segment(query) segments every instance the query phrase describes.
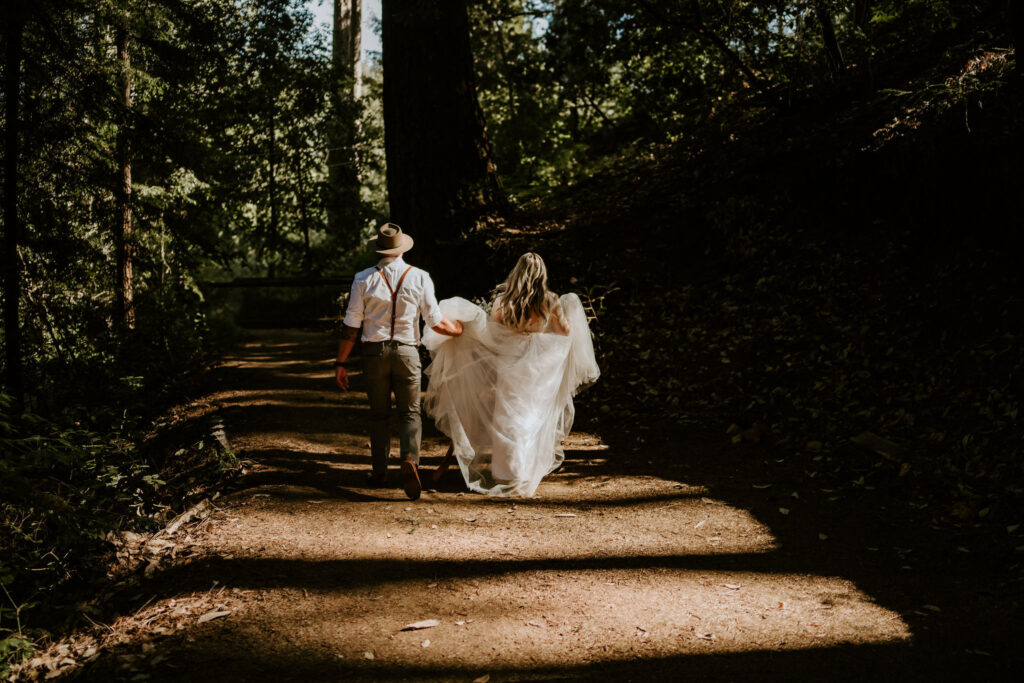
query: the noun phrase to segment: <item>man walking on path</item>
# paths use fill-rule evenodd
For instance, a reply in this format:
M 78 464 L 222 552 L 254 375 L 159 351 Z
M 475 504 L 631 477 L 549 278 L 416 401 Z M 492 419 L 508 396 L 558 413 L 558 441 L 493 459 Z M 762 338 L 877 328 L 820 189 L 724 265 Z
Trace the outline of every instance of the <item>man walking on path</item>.
M 375 267 L 365 269 L 355 275 L 345 316 L 335 364 L 337 385 L 345 392 L 350 383 L 344 364 L 350 355 L 361 325 L 361 351 L 370 407 L 370 431 L 372 470 L 368 480 L 371 486 L 384 486 L 387 482 L 387 460 L 390 449 L 390 419 L 393 391 L 397 407 L 403 487 L 409 499 L 416 500 L 421 491 L 418 469 L 421 435 L 420 394 L 421 366 L 418 347 L 420 341 L 419 318 L 435 331 L 446 336 L 459 336 L 464 331 L 461 322 L 444 319 L 436 300 L 433 283 L 427 271 L 406 264 L 401 255 L 413 247 L 413 239 L 393 223 L 385 223 L 370 244 L 382 258 Z

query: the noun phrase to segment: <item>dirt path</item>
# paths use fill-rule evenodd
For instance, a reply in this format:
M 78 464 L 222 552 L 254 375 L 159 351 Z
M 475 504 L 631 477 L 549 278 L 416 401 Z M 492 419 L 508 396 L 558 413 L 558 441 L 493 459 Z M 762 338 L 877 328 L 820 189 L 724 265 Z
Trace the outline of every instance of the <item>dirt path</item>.
M 364 427 L 367 408 L 358 372 L 351 393 L 336 391 L 329 365 L 334 352 L 329 336 L 306 331 L 258 332 L 217 370 L 221 388 L 205 400 L 221 406 L 234 451 L 256 463 L 238 490 L 217 500 L 218 508 L 199 537 L 198 554 L 159 572 L 144 582 L 139 604 L 113 624 L 112 642 L 82 674 L 89 680 L 332 680 L 336 679 L 395 680 L 662 679 L 743 680 L 945 678 L 944 674 L 990 671 L 996 678 L 1008 663 L 993 644 L 957 641 L 965 626 L 954 603 L 975 604 L 944 563 L 927 569 L 888 548 L 875 523 L 849 519 L 841 506 L 799 523 L 807 502 L 791 495 L 753 451 L 715 442 L 626 437 L 618 430 L 574 432 L 566 446 L 566 466 L 543 482 L 534 500 L 491 500 L 461 490 L 456 479 L 410 503 L 399 488 L 375 490 L 362 486 L 369 459 Z M 438 434 L 424 438 L 424 470 L 438 463 L 445 446 Z M 439 626 L 403 632 L 408 623 L 434 619 Z

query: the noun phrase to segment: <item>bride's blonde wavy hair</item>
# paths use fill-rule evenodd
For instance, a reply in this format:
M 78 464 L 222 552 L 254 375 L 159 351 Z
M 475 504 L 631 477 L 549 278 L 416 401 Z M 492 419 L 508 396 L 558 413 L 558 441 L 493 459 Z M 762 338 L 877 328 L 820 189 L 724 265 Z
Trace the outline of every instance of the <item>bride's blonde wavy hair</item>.
M 501 312 L 504 323 L 510 327 L 522 330 L 529 326 L 532 319 L 546 315 L 546 304 L 551 295 L 547 287 L 548 275 L 543 259 L 537 253 L 527 252 L 522 255 L 504 282 L 498 285 L 494 294 L 501 297 Z

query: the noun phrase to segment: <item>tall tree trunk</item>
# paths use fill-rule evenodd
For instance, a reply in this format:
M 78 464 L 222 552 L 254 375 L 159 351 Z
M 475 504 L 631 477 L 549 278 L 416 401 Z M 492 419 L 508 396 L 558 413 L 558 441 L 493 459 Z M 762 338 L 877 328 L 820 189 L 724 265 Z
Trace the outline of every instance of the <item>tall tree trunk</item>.
M 332 42 L 332 75 L 331 94 L 334 119 L 330 125 L 328 164 L 329 172 L 326 202 L 330 232 L 345 244 L 354 244 L 358 239 L 361 226 L 360 189 L 357 154 L 355 149 L 359 112 L 358 100 L 361 88 L 361 34 L 362 0 L 334 0 L 334 18 Z
M 870 20 L 871 14 L 871 0 L 854 0 L 854 25 L 860 29 L 865 30 Z
M 455 242 L 486 208 L 504 200 L 477 97 L 465 0 L 438 0 L 428 3 L 382 0 L 382 33 L 384 80 L 384 112 L 387 179 L 391 219 L 416 237 L 420 260 L 432 265 L 441 249 Z
M 334 29 L 332 45 L 332 66 L 337 76 L 352 79 L 347 83 L 353 99 L 358 100 L 361 94 L 361 40 L 362 0 L 335 0 L 334 9 Z
M 268 197 L 270 208 L 270 216 L 265 243 L 266 253 L 270 256 L 267 260 L 269 277 L 274 277 L 276 268 L 276 258 L 278 254 L 279 237 L 280 233 L 278 199 L 277 195 L 276 136 L 275 107 L 272 103 L 270 113 L 268 142 L 269 146 L 268 155 L 269 174 L 268 179 Z
M 839 77 L 845 66 L 844 59 L 836 37 L 832 18 L 827 5 L 827 0 L 815 0 L 815 10 L 820 26 L 830 70 L 835 77 Z
M 297 180 L 295 191 L 300 215 L 300 221 L 303 237 L 303 257 L 302 268 L 305 275 L 312 272 L 313 259 L 311 245 L 311 235 L 310 218 L 308 209 L 309 199 L 306 188 L 313 185 L 306 170 L 306 166 L 302 153 L 294 155 L 292 169 Z
M 19 120 L 20 85 L 22 53 L 22 41 L 25 16 L 25 3 L 20 0 L 12 0 L 5 13 L 5 80 L 4 89 L 5 111 L 4 196 L 4 251 L 3 255 L 4 335 L 6 373 L 6 391 L 14 398 L 17 410 L 24 405 L 19 308 L 21 289 L 18 255 L 19 226 L 17 207 Z
M 118 211 L 115 233 L 116 262 L 115 291 L 116 319 L 128 330 L 134 329 L 135 323 L 133 276 L 132 213 L 131 125 L 132 87 L 128 31 L 128 11 L 126 7 L 117 34 L 117 50 L 121 74 L 122 104 L 123 108 L 118 137 L 118 162 L 119 166 Z

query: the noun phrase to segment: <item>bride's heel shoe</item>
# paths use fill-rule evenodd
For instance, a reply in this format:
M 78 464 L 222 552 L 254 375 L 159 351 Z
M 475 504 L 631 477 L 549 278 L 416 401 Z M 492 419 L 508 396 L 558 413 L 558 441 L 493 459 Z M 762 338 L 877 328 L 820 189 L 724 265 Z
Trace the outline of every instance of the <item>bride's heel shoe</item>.
M 434 484 L 437 484 L 442 478 L 447 471 L 451 463 L 454 459 L 454 446 L 452 443 L 449 447 L 441 463 L 433 472 L 431 478 Z

